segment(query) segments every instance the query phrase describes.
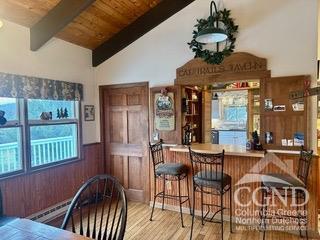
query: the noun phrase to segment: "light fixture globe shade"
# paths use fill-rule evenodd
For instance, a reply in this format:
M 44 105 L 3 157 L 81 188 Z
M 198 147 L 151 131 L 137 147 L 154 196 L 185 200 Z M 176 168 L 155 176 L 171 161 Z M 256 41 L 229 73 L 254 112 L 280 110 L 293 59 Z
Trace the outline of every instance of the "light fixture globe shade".
M 197 42 L 205 44 L 216 43 L 220 42 L 225 41 L 228 37 L 224 30 L 219 28 L 213 27 L 209 27 L 200 31 L 197 36 L 196 39 Z

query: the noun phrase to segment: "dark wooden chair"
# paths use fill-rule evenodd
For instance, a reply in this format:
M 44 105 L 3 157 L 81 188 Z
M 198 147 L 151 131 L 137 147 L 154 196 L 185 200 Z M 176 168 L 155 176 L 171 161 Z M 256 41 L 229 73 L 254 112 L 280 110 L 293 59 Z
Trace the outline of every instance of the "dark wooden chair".
M 229 209 L 230 213 L 230 231 L 232 234 L 232 179 L 229 175 L 224 172 L 224 149 L 222 153 L 212 154 L 208 154 L 192 151 L 190 147 L 189 148 L 190 158 L 192 166 L 193 184 L 193 207 L 191 231 L 190 236 L 190 240 L 192 239 L 193 230 L 195 213 L 195 203 L 196 199 L 195 196 L 196 192 L 200 193 L 201 215 L 201 221 L 203 226 L 205 221 L 217 223 L 221 224 L 221 239 L 223 239 L 224 231 L 224 223 L 223 212 L 225 209 Z M 204 202 L 204 194 L 210 195 L 214 195 L 219 196 L 220 201 L 216 204 L 209 202 Z M 229 192 L 229 208 L 225 207 L 223 203 L 223 195 Z M 216 213 L 220 213 L 220 219 L 215 219 Z M 208 211 L 204 214 L 204 208 Z
M 0 227 L 7 224 L 8 223 L 14 220 L 19 219 L 15 217 L 6 216 L 4 213 L 3 206 L 3 201 L 1 189 L 0 190 Z
M 78 191 L 72 201 L 66 214 L 63 222 L 61 228 L 66 230 L 70 230 L 75 233 L 94 239 L 101 240 L 121 240 L 124 238 L 127 219 L 127 201 L 124 189 L 114 177 L 107 175 L 98 175 L 88 180 Z
M 277 218 L 279 219 L 286 218 L 297 219 L 298 221 L 299 233 L 301 238 L 303 237 L 302 228 L 305 227 L 305 236 L 308 240 L 307 221 L 307 205 L 305 204 L 302 206 L 297 206 L 301 203 L 305 203 L 306 198 L 307 182 L 310 167 L 313 154 L 312 150 L 308 151 L 303 149 L 303 147 L 301 147 L 299 162 L 297 176 L 293 176 L 288 174 L 267 174 L 262 177 L 261 190 L 262 188 L 262 206 L 260 210 L 260 226 L 263 232 L 263 239 L 265 239 L 267 224 L 267 219 L 273 219 Z M 278 196 L 277 194 L 273 194 L 273 191 L 277 191 L 277 193 L 281 195 L 281 197 L 295 198 L 295 202 L 298 203 L 295 209 L 297 213 L 296 215 L 284 215 L 274 214 L 274 211 L 268 211 L 268 201 L 265 201 L 272 196 Z

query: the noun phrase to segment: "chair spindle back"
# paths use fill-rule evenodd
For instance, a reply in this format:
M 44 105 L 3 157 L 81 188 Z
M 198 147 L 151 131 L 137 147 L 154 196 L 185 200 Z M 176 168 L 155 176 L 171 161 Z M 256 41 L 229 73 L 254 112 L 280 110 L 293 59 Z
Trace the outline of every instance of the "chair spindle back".
M 127 199 L 123 188 L 120 184 L 114 177 L 107 175 L 98 175 L 88 180 L 79 190 L 76 194 L 71 203 L 65 217 L 61 228 L 93 239 L 102 240 L 123 240 L 126 227 L 127 215 Z

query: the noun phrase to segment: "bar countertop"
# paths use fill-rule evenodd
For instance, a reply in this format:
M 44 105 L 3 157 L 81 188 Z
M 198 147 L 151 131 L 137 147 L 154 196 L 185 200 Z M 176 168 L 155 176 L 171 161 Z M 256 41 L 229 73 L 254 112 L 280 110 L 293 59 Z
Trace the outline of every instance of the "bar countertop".
M 248 151 L 245 146 L 231 145 L 212 144 L 208 143 L 203 143 L 205 144 L 192 144 L 191 147 L 192 150 L 197 152 L 204 153 L 221 153 L 224 148 L 225 152 L 225 156 L 234 156 L 255 157 L 260 158 L 264 157 L 265 152 L 263 151 Z M 170 151 L 179 152 L 188 152 L 188 146 L 180 145 L 175 145 L 177 146 L 173 146 L 169 147 Z

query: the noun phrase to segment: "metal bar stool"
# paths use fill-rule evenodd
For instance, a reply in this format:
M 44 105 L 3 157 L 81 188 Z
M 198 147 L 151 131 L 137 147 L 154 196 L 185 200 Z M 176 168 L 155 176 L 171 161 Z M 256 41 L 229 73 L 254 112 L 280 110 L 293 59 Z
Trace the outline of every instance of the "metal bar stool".
M 263 239 L 265 239 L 267 223 L 266 219 L 285 218 L 292 218 L 298 220 L 299 234 L 302 239 L 302 225 L 306 226 L 305 227 L 305 236 L 308 240 L 307 223 L 306 204 L 303 205 L 303 214 L 301 214 L 301 200 L 304 204 L 306 199 L 307 180 L 313 154 L 313 151 L 307 151 L 302 148 L 300 154 L 297 177 L 287 174 L 267 174 L 262 177 L 261 185 L 262 193 L 262 206 L 260 210 L 260 227 L 263 231 Z M 297 203 L 296 210 L 297 214 L 293 216 L 291 215 L 286 215 L 272 214 L 268 209 L 268 205 L 265 200 L 270 196 L 278 196 L 277 194 L 273 194 L 273 191 L 277 191 L 281 197 L 288 197 L 295 198 L 295 202 Z
M 187 177 L 188 171 L 188 167 L 181 163 L 165 163 L 164 159 L 163 150 L 163 140 L 161 139 L 158 143 L 154 144 L 149 143 L 150 150 L 154 169 L 154 198 L 152 210 L 150 218 L 150 221 L 152 221 L 153 214 L 155 205 L 155 201 L 157 197 L 162 197 L 162 210 L 164 210 L 164 199 L 167 198 L 177 200 L 179 201 L 180 210 L 180 214 L 182 227 L 184 227 L 182 211 L 182 204 L 188 201 L 189 205 L 190 213 L 191 215 L 191 205 L 189 195 L 189 188 L 188 175 Z M 166 181 L 173 181 L 177 182 L 178 186 L 178 195 L 174 195 L 166 194 Z M 187 188 L 187 196 L 181 196 L 181 187 L 180 181 L 186 178 Z M 157 194 L 156 184 L 157 179 L 163 179 L 163 190 Z
M 193 182 L 193 205 L 192 222 L 191 229 L 190 240 L 192 239 L 193 230 L 195 213 L 195 193 L 198 192 L 200 193 L 201 205 L 201 217 L 202 225 L 204 225 L 204 221 L 217 223 L 221 223 L 221 239 L 223 239 L 223 226 L 224 228 L 223 219 L 223 211 L 228 208 L 230 212 L 230 231 L 232 234 L 232 178 L 228 174 L 224 173 L 224 149 L 222 153 L 214 154 L 207 154 L 195 152 L 189 147 L 190 158 L 192 166 Z M 220 204 L 204 203 L 203 196 L 204 194 L 208 194 L 220 196 Z M 228 191 L 230 196 L 229 201 L 229 208 L 224 207 L 223 201 L 223 197 Z M 219 211 L 221 214 L 220 220 L 213 219 Z M 217 209 L 210 218 L 208 215 L 214 207 Z M 204 216 L 204 207 L 207 207 L 207 211 Z

